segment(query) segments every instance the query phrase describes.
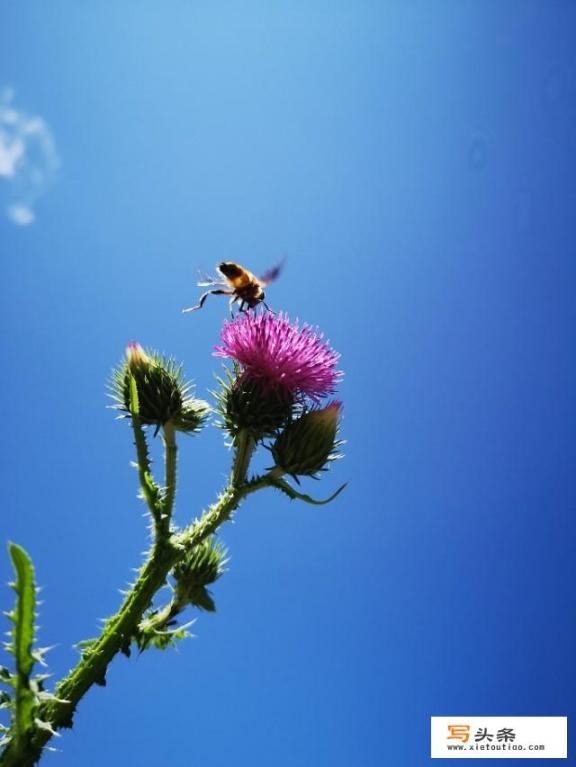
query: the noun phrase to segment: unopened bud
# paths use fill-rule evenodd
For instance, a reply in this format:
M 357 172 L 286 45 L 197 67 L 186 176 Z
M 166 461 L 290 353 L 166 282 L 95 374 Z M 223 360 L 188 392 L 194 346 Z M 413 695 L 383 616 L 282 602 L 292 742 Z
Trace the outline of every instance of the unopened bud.
M 340 412 L 342 406 L 340 402 L 334 402 L 324 408 L 311 410 L 306 412 L 287 426 L 278 437 L 272 447 L 272 454 L 277 468 L 284 473 L 292 475 L 314 476 L 325 468 L 329 462 L 340 457 L 335 451 L 340 443 L 337 439 Z
M 110 387 L 112 396 L 116 401 L 116 407 L 125 412 L 128 416 L 132 414 L 134 405 L 132 401 L 131 380 L 135 382 L 138 398 L 138 415 L 142 424 L 160 427 L 170 421 L 177 430 L 190 433 L 199 430 L 209 410 L 207 403 L 190 397 L 192 386 L 183 380 L 181 369 L 172 359 L 166 359 L 153 352 L 147 353 L 138 343 L 132 342 L 126 347 L 126 360 L 113 373 Z
M 208 539 L 193 548 L 179 564 L 174 568 L 173 575 L 176 582 L 175 591 L 175 600 L 180 607 L 190 604 L 211 612 L 215 611 L 214 601 L 206 587 L 217 580 L 221 575 L 227 562 L 226 549 L 218 542 Z
M 287 392 L 277 387 L 271 387 L 258 380 L 240 376 L 222 383 L 222 391 L 217 394 L 220 415 L 222 416 L 224 428 L 233 436 L 242 431 L 249 433 L 255 441 L 275 435 L 282 426 L 287 422 L 291 415 L 293 407 L 293 397 Z

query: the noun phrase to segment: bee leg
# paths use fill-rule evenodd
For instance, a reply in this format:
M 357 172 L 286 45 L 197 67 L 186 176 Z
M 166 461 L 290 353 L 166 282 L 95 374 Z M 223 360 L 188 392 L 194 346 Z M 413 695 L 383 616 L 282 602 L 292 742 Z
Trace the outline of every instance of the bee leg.
M 244 313 L 246 313 L 247 310 L 244 308 L 246 303 L 243 299 L 240 304 L 239 311 L 239 312 Z
M 272 314 L 275 315 L 275 312 L 272 310 L 270 308 L 266 302 L 262 301 L 262 303 L 266 309 L 268 311 Z
M 234 293 L 233 292 L 230 300 L 229 303 L 229 309 L 231 317 L 233 317 L 233 310 L 232 308 L 234 303 L 238 300 L 238 296 Z
M 231 295 L 230 291 L 220 290 L 210 290 L 201 295 L 199 303 L 195 306 L 188 308 L 182 310 L 183 313 L 186 313 L 197 310 L 202 308 L 206 300 L 209 295 Z

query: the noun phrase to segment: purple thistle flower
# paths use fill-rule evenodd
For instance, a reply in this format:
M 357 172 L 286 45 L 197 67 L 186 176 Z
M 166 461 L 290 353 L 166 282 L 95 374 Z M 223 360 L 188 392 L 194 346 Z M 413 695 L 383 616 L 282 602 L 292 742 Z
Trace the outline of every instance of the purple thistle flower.
M 225 321 L 221 334 L 222 345 L 216 347 L 215 356 L 232 358 L 240 364 L 244 379 L 257 380 L 267 387 L 279 389 L 296 398 L 308 397 L 315 402 L 334 392 L 342 373 L 335 369 L 340 355 L 333 350 L 317 330 L 307 325 L 290 324 L 288 317 L 282 313 L 278 315 L 267 312 L 259 315 L 251 312 L 243 314 L 232 321 Z

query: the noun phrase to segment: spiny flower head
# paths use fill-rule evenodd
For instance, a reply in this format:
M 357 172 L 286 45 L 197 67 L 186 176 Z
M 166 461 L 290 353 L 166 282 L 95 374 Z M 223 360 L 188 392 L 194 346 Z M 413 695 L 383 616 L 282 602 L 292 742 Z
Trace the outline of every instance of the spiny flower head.
M 166 359 L 154 352 L 146 352 L 137 342 L 130 342 L 126 348 L 125 360 L 113 372 L 110 386 L 111 396 L 116 402 L 116 407 L 130 416 L 132 412 L 131 391 L 131 379 L 135 381 L 138 397 L 138 414 L 143 425 L 154 425 L 158 428 L 170 421 L 176 430 L 191 433 L 199 430 L 209 411 L 207 403 L 191 397 L 192 385 L 183 379 L 181 366 L 171 359 Z
M 178 563 L 172 573 L 176 582 L 175 593 L 176 600 L 181 607 L 190 604 L 211 612 L 216 610 L 212 597 L 206 587 L 214 582 L 221 576 L 228 561 L 226 548 L 213 538 L 208 538 L 188 552 L 183 560 Z
M 300 475 L 315 476 L 326 467 L 328 463 L 340 457 L 336 450 L 343 443 L 337 437 L 342 404 L 337 400 L 322 408 L 314 408 L 305 412 L 298 418 L 293 421 L 280 433 L 271 449 L 276 466 L 282 472 L 295 476 Z
M 227 370 L 224 379 L 219 379 L 220 391 L 214 392 L 217 402 L 217 409 L 222 419 L 221 424 L 234 439 L 242 431 L 249 433 L 256 442 L 278 433 L 279 429 L 292 418 L 295 402 L 289 392 L 268 386 L 258 379 L 245 378 L 236 371 L 236 376 Z
M 287 315 L 281 313 L 277 315 L 268 312 L 261 314 L 250 312 L 237 317 L 232 321 L 225 321 L 221 334 L 221 345 L 216 347 L 215 355 L 235 360 L 240 367 L 243 380 L 259 381 L 266 388 L 282 391 L 291 398 L 316 402 L 333 393 L 342 374 L 335 369 L 340 355 L 331 348 L 318 330 L 307 325 L 291 324 Z

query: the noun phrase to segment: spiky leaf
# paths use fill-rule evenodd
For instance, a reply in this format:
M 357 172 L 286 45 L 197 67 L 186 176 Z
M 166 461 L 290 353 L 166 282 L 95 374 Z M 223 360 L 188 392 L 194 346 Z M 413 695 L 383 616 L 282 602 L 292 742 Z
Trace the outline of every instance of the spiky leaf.
M 290 484 L 280 477 L 269 477 L 267 481 L 270 486 L 275 488 L 286 494 L 291 500 L 297 499 L 312 505 L 324 505 L 329 503 L 333 500 L 343 491 L 347 484 L 347 482 L 340 487 L 328 498 L 321 500 L 317 500 L 306 494 L 296 491 Z
M 13 587 L 17 596 L 13 613 L 14 625 L 10 633 L 11 639 L 9 648 L 15 659 L 16 672 L 13 678 L 14 694 L 12 731 L 16 749 L 24 745 L 35 725 L 35 712 L 36 700 L 30 677 L 35 661 L 33 652 L 36 593 L 34 571 L 31 559 L 25 550 L 16 544 L 10 542 L 9 551 L 16 577 Z

